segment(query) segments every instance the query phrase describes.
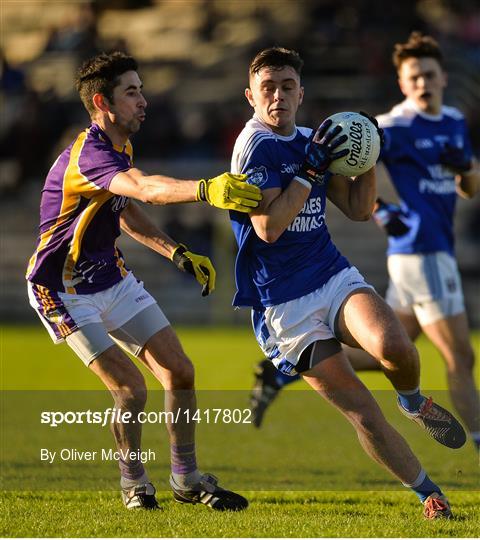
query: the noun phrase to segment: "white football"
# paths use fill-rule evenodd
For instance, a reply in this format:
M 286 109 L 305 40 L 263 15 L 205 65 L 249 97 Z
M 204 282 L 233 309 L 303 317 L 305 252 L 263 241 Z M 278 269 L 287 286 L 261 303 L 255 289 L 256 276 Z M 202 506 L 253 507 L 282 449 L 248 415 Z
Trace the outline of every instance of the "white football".
M 344 143 L 340 145 L 335 149 L 335 153 L 345 148 L 350 151 L 347 155 L 332 162 L 328 169 L 331 173 L 352 177 L 359 176 L 373 167 L 378 159 L 380 151 L 380 138 L 378 134 L 377 129 L 369 119 L 356 112 L 341 112 L 332 115 L 328 118 L 332 120 L 332 125 L 331 129 L 337 125 L 342 126 L 342 132 L 337 137 L 345 134 L 349 138 Z

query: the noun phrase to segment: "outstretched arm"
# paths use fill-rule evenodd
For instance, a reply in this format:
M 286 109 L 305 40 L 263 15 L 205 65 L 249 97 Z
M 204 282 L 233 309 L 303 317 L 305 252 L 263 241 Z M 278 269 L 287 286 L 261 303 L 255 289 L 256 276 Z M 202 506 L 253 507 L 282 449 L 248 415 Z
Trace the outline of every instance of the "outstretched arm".
M 205 201 L 218 208 L 235 210 L 248 213 L 253 208 L 257 207 L 261 197 L 259 188 L 245 183 L 246 176 L 224 173 L 214 178 L 206 180 L 182 180 L 160 175 L 147 175 L 138 169 L 133 168 L 119 173 L 112 179 L 108 190 L 116 194 L 136 199 L 146 203 L 161 205 L 185 202 Z

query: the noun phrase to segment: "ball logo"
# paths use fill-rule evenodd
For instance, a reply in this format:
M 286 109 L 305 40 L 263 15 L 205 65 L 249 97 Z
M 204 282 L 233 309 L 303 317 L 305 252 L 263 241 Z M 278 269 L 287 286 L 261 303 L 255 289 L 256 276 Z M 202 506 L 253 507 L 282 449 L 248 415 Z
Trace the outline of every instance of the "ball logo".
M 347 140 L 336 148 L 339 150 L 347 149 L 348 153 L 346 156 L 333 160 L 328 169 L 331 173 L 353 178 L 363 174 L 374 166 L 378 158 L 380 151 L 380 137 L 375 126 L 369 119 L 364 116 L 354 112 L 343 112 L 334 114 L 330 118 L 333 126 L 337 125 L 342 128 L 342 134 L 347 135 Z
M 362 138 L 363 127 L 360 122 L 352 122 L 350 126 L 349 132 L 349 136 L 351 141 L 351 147 L 348 159 L 346 161 L 347 164 L 353 167 L 359 166 L 358 165 L 361 154 L 362 148 Z

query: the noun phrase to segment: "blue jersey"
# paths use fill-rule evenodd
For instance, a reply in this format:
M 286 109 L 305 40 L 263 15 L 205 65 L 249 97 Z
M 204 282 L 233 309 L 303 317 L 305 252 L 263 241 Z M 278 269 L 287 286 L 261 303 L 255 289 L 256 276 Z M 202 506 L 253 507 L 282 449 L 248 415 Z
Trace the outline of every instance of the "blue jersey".
M 248 215 L 234 211 L 230 213 L 233 230 L 239 247 L 235 268 L 237 291 L 233 304 L 239 306 L 251 306 L 258 309 L 286 302 L 310 293 L 325 284 L 330 278 L 341 270 L 351 265 L 339 252 L 331 240 L 325 221 L 326 190 L 330 176 L 328 172 L 324 177 L 324 183 L 313 187 L 303 208 L 275 243 L 267 243 L 257 236 Z M 296 127 L 294 133 L 287 137 L 278 135 L 254 116 L 247 124 L 237 139 L 233 153 L 231 169 L 233 173 L 243 173 L 248 175 L 248 183 L 259 186 L 263 190 L 271 188 L 286 189 L 300 169 L 305 157 L 306 146 L 312 130 L 308 128 Z
M 428 115 L 418 110 L 411 101 L 405 100 L 388 113 L 377 117 L 380 126 L 384 129 L 386 142 L 380 157 L 388 170 L 400 199 L 401 206 L 406 213 L 411 227 L 410 232 L 400 237 L 389 237 L 388 255 L 398 253 L 407 254 L 443 251 L 454 255 L 453 218 L 457 196 L 454 172 L 439 164 L 439 156 L 445 144 L 463 148 L 471 155 L 471 147 L 463 115 L 455 108 L 443 106 L 438 116 Z

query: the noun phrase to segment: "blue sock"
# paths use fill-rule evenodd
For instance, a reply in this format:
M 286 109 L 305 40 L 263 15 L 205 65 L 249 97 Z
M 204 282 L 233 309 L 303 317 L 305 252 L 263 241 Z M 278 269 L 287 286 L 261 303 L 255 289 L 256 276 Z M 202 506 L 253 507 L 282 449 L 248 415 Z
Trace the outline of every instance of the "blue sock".
M 289 376 L 280 371 L 279 370 L 276 374 L 276 380 L 280 388 L 282 388 L 300 379 L 300 375 Z
M 425 397 L 421 395 L 419 388 L 417 387 L 416 389 L 409 391 L 397 391 L 399 401 L 403 408 L 410 412 L 414 412 L 418 411 L 421 405 L 425 399 Z
M 422 503 L 433 493 L 435 492 L 441 495 L 443 494 L 439 486 L 432 482 L 426 473 L 422 468 L 417 478 L 412 484 L 408 484 L 404 483 L 403 485 L 413 490 Z

